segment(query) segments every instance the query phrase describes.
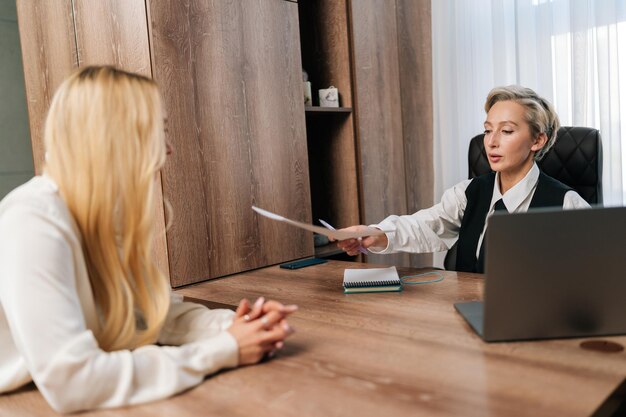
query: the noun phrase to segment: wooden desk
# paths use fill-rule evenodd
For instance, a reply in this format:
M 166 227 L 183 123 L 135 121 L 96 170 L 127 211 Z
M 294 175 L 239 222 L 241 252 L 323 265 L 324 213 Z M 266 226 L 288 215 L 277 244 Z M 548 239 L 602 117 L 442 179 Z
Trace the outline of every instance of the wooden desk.
M 198 387 L 168 400 L 130 408 L 86 413 L 95 416 L 395 416 L 589 416 L 626 376 L 626 353 L 602 353 L 580 349 L 581 339 L 515 343 L 484 344 L 454 309 L 453 302 L 481 299 L 484 279 L 479 275 L 444 272 L 444 281 L 428 285 L 407 286 L 402 293 L 343 294 L 341 285 L 343 268 L 373 267 L 370 265 L 337 261 L 293 271 L 270 267 L 181 289 L 183 295 L 235 306 L 243 296 L 253 299 L 261 295 L 281 301 L 298 303 L 301 309 L 289 320 L 297 330 L 276 359 L 258 365 L 223 372 L 208 379 Z M 54 415 L 38 392 L 31 387 L 16 394 L 0 396 L 0 416 Z M 608 338 L 625 346 L 626 336 Z

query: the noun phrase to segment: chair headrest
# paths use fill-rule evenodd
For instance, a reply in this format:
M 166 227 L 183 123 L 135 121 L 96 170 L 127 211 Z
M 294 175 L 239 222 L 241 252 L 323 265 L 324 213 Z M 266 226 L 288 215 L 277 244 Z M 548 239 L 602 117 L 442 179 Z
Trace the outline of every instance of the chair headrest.
M 600 133 L 597 129 L 582 127 L 561 127 L 557 133 L 557 140 L 552 148 L 538 164 L 539 168 L 548 175 L 573 188 L 590 204 L 602 204 L 602 150 Z M 480 134 L 471 139 L 468 153 L 469 179 L 491 172 L 484 146 L 484 134 Z

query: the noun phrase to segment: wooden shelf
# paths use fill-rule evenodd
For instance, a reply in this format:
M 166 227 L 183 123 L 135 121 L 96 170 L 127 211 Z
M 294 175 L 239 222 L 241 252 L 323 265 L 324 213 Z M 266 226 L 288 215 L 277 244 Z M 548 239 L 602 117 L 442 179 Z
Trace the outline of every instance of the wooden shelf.
M 351 45 L 349 11 L 351 2 L 347 0 L 302 0 L 298 2 L 299 15 L 302 67 L 307 73 L 314 91 L 323 86 L 335 86 L 338 90 L 340 107 L 320 107 L 318 101 L 313 101 L 314 106 L 305 106 L 305 115 L 312 213 L 312 219 L 324 218 L 336 225 L 346 226 L 360 224 L 358 171 L 353 98 L 353 87 L 350 46 Z M 347 255 L 333 244 L 328 247 L 315 248 L 316 256 L 337 258 Z
M 330 243 L 328 244 L 323 246 L 315 247 L 315 257 L 322 258 L 344 253 L 341 249 L 339 249 L 336 243 Z
M 352 113 L 352 108 L 350 107 L 331 107 L 309 106 L 305 106 L 305 112 L 308 113 Z

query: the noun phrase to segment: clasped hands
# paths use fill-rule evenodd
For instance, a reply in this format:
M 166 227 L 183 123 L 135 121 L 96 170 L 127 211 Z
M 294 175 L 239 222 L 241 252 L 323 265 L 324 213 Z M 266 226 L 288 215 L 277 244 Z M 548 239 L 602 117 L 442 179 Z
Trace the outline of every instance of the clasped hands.
M 284 346 L 284 340 L 295 331 L 285 319 L 299 308 L 295 305 L 285 305 L 273 300 L 266 301 L 262 296 L 251 306 L 248 300 L 244 299 L 239 303 L 233 323 L 228 330 L 237 341 L 239 348 L 239 365 L 247 365 L 256 363 L 266 356 L 271 357 Z

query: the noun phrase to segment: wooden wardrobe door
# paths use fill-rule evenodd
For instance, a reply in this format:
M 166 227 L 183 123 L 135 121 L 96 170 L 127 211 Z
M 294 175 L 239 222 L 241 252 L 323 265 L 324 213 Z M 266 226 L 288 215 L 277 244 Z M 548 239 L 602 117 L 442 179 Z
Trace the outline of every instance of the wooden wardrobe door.
M 96 65 L 112 65 L 127 71 L 138 73 L 151 78 L 152 74 L 149 39 L 146 11 L 146 5 L 144 0 L 81 0 L 73 2 L 78 59 L 79 66 Z M 169 271 L 165 230 L 165 220 L 162 193 L 161 180 L 159 176 L 157 183 L 155 198 L 155 205 L 156 233 L 153 252 L 157 266 L 169 277 Z
M 73 2 L 79 66 L 96 65 L 113 65 L 125 70 L 141 74 L 148 77 L 152 76 L 150 57 L 150 51 L 145 0 L 81 0 Z
M 18 15 L 28 103 L 31 134 L 36 172 L 41 173 L 44 159 L 43 126 L 52 96 L 61 82 L 79 66 L 94 65 L 110 65 L 152 77 L 145 1 L 141 0 L 129 0 L 33 1 L 17 0 Z M 154 251 L 157 264 L 164 273 L 168 274 L 164 218 L 160 182 L 157 188 L 156 203 L 157 234 Z
M 407 213 L 413 213 L 421 209 L 431 207 L 434 203 L 433 133 L 432 58 L 431 23 L 431 0 L 396 0 L 396 11 L 397 21 L 402 117 L 405 164 L 405 179 L 407 198 Z M 411 255 L 411 266 L 433 266 L 433 259 L 431 254 Z
M 410 213 L 434 204 L 433 132 L 432 55 L 431 28 L 431 0 L 396 0 L 397 10 L 398 39 L 401 97 L 406 177 L 407 205 Z
M 377 223 L 390 214 L 405 214 L 407 210 L 407 198 L 405 183 L 405 167 L 402 122 L 401 96 L 395 2 L 371 0 L 357 0 L 351 2 L 355 76 L 358 137 L 361 155 L 361 173 L 363 193 L 362 220 L 365 224 Z M 369 254 L 367 259 L 372 262 L 402 265 L 408 263 L 408 254 L 378 255 Z
M 312 255 L 313 245 L 311 234 L 258 216 L 250 208 L 255 205 L 301 221 L 311 222 L 311 213 L 297 10 L 297 4 L 280 0 L 212 2 L 193 0 L 183 3 L 148 0 L 149 7 L 154 75 L 161 88 L 167 108 L 169 137 L 174 149 L 163 171 L 164 196 L 173 206 L 173 220 L 167 235 L 172 284 L 181 285 Z
M 71 0 L 45 2 L 26 0 L 17 0 L 17 7 L 20 36 L 31 137 L 35 170 L 37 174 L 41 174 L 44 160 L 43 130 L 46 115 L 55 91 L 68 74 L 72 72 L 77 66 L 76 49 Z

